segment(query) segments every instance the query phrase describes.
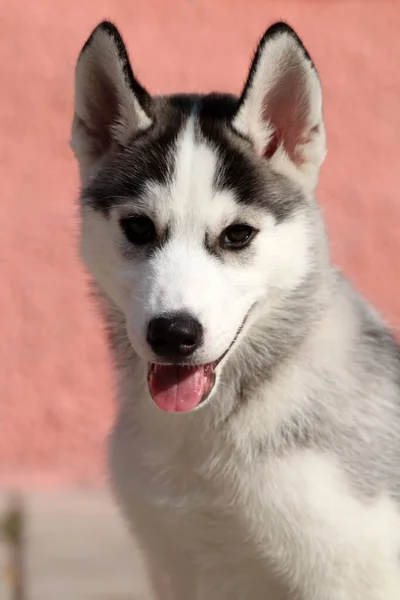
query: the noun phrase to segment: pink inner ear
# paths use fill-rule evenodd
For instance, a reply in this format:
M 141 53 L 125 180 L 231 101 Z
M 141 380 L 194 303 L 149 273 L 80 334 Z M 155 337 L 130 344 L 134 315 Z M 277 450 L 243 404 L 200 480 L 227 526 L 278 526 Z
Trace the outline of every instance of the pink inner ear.
M 118 91 L 116 85 L 105 71 L 101 65 L 94 65 L 91 72 L 82 83 L 84 96 L 85 112 L 85 118 L 80 120 L 79 126 L 84 129 L 89 151 L 91 155 L 91 160 L 96 160 L 112 148 L 115 143 L 112 132 L 112 127 L 118 120 L 120 113 L 120 108 L 118 95 Z
M 276 130 L 273 134 L 269 142 L 262 152 L 263 157 L 267 159 L 270 159 L 275 153 L 280 143 L 280 140 L 278 131 Z
M 282 143 L 292 161 L 298 165 L 302 162 L 301 150 L 300 146 L 307 141 L 307 125 L 309 109 L 309 100 L 306 76 L 300 65 L 296 68 L 282 69 L 283 73 L 274 86 L 266 93 L 263 103 L 263 119 L 273 128 L 274 132 L 270 141 L 262 153 L 265 158 L 271 158 Z

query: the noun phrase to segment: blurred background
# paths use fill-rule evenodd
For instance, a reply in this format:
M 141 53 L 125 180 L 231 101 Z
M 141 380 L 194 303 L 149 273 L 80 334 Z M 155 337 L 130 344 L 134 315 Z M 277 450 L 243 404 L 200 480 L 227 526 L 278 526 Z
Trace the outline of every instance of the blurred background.
M 0 321 L 0 507 L 4 508 L 0 582 L 0 598 L 39 600 L 125 600 L 146 597 L 136 555 L 103 489 L 105 485 L 104 443 L 113 418 L 113 382 L 101 323 L 88 293 L 87 278 L 78 260 L 76 205 L 78 193 L 77 168 L 68 144 L 73 110 L 73 80 L 76 57 L 95 24 L 106 17 L 116 23 L 125 38 L 135 73 L 150 92 L 207 91 L 240 91 L 257 41 L 273 20 L 286 19 L 302 37 L 321 75 L 324 93 L 328 151 L 317 194 L 327 219 L 334 259 L 381 312 L 396 331 L 400 325 L 400 224 L 399 175 L 400 81 L 398 62 L 400 47 L 400 3 L 393 0 L 108 0 L 0 0 L 0 177 L 2 185 L 0 251 Z M 18 493 L 23 507 L 23 534 L 28 550 L 18 549 L 18 516 L 10 531 L 10 493 Z M 21 566 L 27 581 L 18 585 Z

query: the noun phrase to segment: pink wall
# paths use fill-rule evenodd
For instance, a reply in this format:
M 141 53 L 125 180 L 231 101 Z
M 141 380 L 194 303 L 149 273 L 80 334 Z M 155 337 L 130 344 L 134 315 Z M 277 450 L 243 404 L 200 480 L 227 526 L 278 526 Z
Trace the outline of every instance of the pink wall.
M 151 91 L 216 90 L 239 91 L 257 39 L 273 20 L 284 18 L 297 28 L 310 50 L 323 78 L 329 151 L 319 187 L 319 197 L 328 218 L 335 258 L 396 327 L 400 325 L 400 221 L 399 182 L 400 80 L 398 62 L 400 47 L 400 3 L 379 1 L 360 1 L 186 0 L 59 0 L 15 1 L 3 0 L 0 27 L 0 132 L 0 166 L 2 187 L 0 253 L 2 283 L 0 294 L 0 484 L 43 485 L 65 485 L 97 481 L 103 470 L 103 441 L 113 417 L 112 383 L 101 326 L 87 294 L 86 278 L 76 256 L 75 202 L 78 188 L 77 172 L 68 144 L 72 108 L 74 63 L 81 45 L 96 22 L 107 16 L 119 25 L 127 40 L 135 70 Z

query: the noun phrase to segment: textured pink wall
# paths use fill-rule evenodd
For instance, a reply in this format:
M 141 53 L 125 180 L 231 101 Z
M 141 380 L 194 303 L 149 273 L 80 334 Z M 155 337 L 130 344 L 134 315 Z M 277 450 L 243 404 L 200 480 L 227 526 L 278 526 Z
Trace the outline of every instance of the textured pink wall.
M 3 0 L 0 24 L 0 128 L 1 212 L 0 258 L 2 283 L 0 290 L 0 484 L 43 485 L 65 485 L 97 481 L 103 470 L 103 441 L 113 417 L 112 383 L 101 326 L 88 296 L 85 276 L 76 257 L 75 201 L 78 187 L 77 172 L 68 144 L 72 107 L 74 62 L 82 44 L 96 22 L 107 16 L 117 23 L 126 37 L 136 72 L 150 90 L 160 92 L 188 90 L 239 90 L 258 37 L 273 20 L 284 18 L 297 28 L 310 50 L 323 78 L 329 151 L 319 187 L 319 197 L 326 210 L 335 258 L 394 325 L 400 325 L 400 219 L 399 184 L 400 78 L 398 68 L 400 45 L 400 6 L 399 2 L 360 1 L 184 0 L 57 0 L 21 1 Z

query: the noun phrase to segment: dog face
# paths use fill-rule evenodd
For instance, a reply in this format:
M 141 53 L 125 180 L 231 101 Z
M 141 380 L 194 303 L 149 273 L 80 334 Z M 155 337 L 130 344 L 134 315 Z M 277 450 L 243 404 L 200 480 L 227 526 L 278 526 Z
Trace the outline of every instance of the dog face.
M 227 95 L 150 97 L 133 75 L 122 39 L 113 25 L 104 22 L 96 28 L 81 52 L 76 69 L 76 92 L 72 144 L 80 166 L 82 185 L 82 221 L 81 252 L 84 262 L 105 296 L 124 314 L 129 341 L 140 358 L 149 363 L 149 388 L 158 405 L 166 410 L 188 410 L 195 407 L 215 389 L 216 368 L 262 305 L 264 312 L 293 292 L 303 281 L 312 267 L 313 219 L 313 192 L 325 150 L 320 84 L 314 66 L 296 34 L 285 24 L 272 25 L 261 41 L 240 100 Z

